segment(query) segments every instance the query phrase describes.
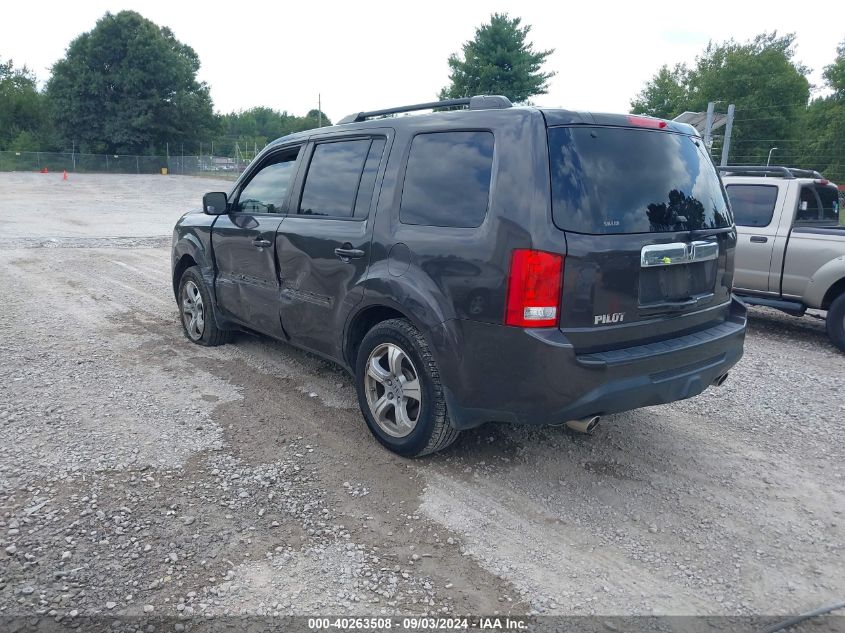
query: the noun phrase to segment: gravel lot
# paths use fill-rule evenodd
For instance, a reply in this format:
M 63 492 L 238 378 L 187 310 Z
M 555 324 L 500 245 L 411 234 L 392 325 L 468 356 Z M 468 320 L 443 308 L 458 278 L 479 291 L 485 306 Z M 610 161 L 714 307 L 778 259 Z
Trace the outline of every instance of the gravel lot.
M 207 350 L 191 344 L 182 336 L 169 278 L 170 229 L 183 210 L 199 205 L 202 191 L 228 189 L 221 181 L 157 176 L 109 176 L 0 174 L 0 383 L 0 614 L 73 619 L 85 615 L 315 614 L 366 615 L 411 613 L 776 615 L 794 613 L 845 598 L 845 478 L 845 358 L 827 342 L 822 321 L 753 309 L 745 357 L 726 384 L 689 401 L 610 416 L 590 438 L 559 428 L 537 429 L 490 425 L 465 434 L 449 451 L 413 462 L 386 453 L 370 436 L 359 413 L 350 377 L 325 361 L 265 338 L 239 335 L 231 345 Z

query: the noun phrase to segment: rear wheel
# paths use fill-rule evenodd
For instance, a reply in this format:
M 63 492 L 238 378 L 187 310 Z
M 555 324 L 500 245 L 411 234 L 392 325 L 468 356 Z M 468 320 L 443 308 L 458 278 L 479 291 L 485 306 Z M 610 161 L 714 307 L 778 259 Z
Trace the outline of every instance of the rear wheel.
M 364 338 L 359 349 L 356 364 L 356 385 L 360 407 L 371 432 L 387 449 L 407 457 L 417 457 L 444 449 L 456 439 L 459 433 L 449 421 L 437 365 L 422 334 L 410 323 L 403 319 L 393 319 L 376 324 Z
M 833 301 L 828 310 L 826 321 L 826 326 L 828 335 L 833 344 L 841 350 L 845 352 L 845 292 Z
M 187 338 L 197 344 L 205 346 L 216 346 L 229 342 L 231 335 L 230 331 L 220 330 L 217 326 L 212 311 L 211 297 L 201 275 L 198 267 L 193 266 L 185 270 L 179 282 L 178 301 L 183 329 Z

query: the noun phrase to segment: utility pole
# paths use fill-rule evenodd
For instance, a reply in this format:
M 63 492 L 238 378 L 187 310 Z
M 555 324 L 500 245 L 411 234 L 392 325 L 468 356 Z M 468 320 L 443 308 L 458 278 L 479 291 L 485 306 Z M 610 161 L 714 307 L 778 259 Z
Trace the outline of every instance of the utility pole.
M 322 121 L 321 102 L 321 96 L 319 92 L 318 95 L 318 127 L 322 127 Z
M 735 108 L 735 104 L 729 104 L 727 112 L 727 117 L 724 140 L 722 150 L 720 165 L 725 167 L 728 163 L 730 147 L 732 128 L 734 118 Z
M 706 114 L 704 134 L 704 143 L 709 153 L 712 143 L 712 138 L 711 134 L 715 103 L 711 101 L 708 104 Z

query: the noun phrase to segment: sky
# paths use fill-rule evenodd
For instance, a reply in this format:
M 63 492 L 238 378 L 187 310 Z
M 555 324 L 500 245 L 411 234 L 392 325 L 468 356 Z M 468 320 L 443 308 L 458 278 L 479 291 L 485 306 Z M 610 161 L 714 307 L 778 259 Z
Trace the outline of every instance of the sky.
M 317 106 L 319 95 L 323 110 L 334 122 L 349 113 L 433 100 L 448 80 L 447 60 L 493 12 L 506 12 L 532 26 L 530 37 L 536 50 L 555 49 L 544 69 L 558 73 L 550 81 L 548 94 L 532 99 L 537 105 L 578 110 L 628 112 L 632 99 L 662 64 L 692 63 L 709 41 L 748 40 L 764 30 L 797 33 L 796 59 L 812 69 L 810 81 L 822 88 L 821 72 L 835 57 L 837 44 L 845 38 L 840 2 L 821 0 L 805 11 L 737 0 L 690 3 L 674 1 L 582 3 L 526 0 L 391 2 L 248 2 L 238 3 L 183 0 L 85 0 L 55 1 L 7 3 L 0 26 L 0 59 L 27 65 L 43 83 L 49 76 L 51 65 L 61 58 L 72 38 L 91 29 L 103 14 L 132 8 L 159 25 L 171 27 L 178 39 L 196 49 L 202 65 L 198 77 L 209 84 L 216 110 L 223 113 L 262 105 L 300 115 Z

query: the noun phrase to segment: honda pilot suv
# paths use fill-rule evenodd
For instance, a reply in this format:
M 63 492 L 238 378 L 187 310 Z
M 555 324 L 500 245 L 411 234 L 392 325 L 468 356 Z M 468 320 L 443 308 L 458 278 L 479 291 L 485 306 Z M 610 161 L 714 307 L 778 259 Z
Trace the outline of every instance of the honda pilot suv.
M 353 114 L 334 126 L 289 135 L 272 143 L 259 154 L 228 193 L 205 194 L 202 212 L 187 213 L 175 226 L 172 254 L 173 285 L 187 339 L 203 346 L 225 343 L 233 330 L 245 329 L 283 340 L 340 364 L 353 374 L 361 410 L 372 433 L 386 447 L 404 456 L 418 456 L 448 447 L 461 431 L 489 421 L 568 426 L 588 432 L 602 415 L 689 398 L 722 381 L 742 355 L 746 318 L 745 306 L 731 295 L 736 234 L 726 195 L 702 141 L 689 125 L 640 116 L 594 114 L 511 105 L 507 98 L 485 96 Z M 388 115 L 433 108 L 430 114 L 392 117 Z

